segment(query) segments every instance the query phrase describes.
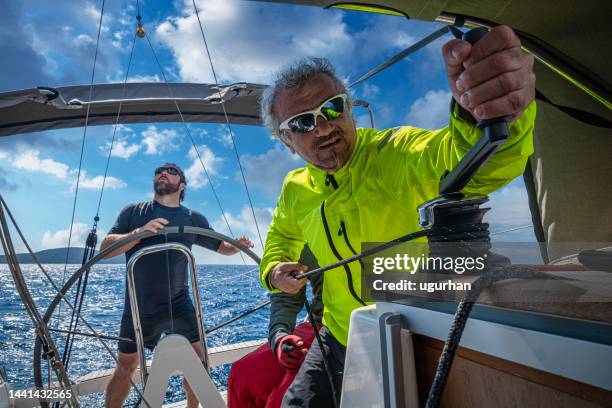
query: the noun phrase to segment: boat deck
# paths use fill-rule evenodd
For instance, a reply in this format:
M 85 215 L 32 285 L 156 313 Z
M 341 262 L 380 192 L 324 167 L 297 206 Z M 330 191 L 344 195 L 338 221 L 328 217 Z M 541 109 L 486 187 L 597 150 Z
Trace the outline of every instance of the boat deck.
M 209 349 L 209 359 L 211 367 L 232 363 L 236 361 L 267 342 L 265 339 L 256 340 L 226 345 Z M 80 377 L 75 378 L 72 388 L 77 396 L 87 395 L 104 391 L 113 373 L 114 369 L 108 369 L 92 372 Z M 39 399 L 16 399 L 14 408 L 27 408 L 34 407 L 39 405 Z M 138 368 L 134 373 L 132 377 L 134 384 L 140 384 L 140 371 Z M 182 401 L 174 404 L 164 405 L 164 407 L 181 407 L 186 406 L 186 401 Z M 225 392 L 222 392 L 224 399 L 226 398 Z M 147 366 L 152 365 L 149 359 Z M 36 388 L 29 388 L 33 390 Z

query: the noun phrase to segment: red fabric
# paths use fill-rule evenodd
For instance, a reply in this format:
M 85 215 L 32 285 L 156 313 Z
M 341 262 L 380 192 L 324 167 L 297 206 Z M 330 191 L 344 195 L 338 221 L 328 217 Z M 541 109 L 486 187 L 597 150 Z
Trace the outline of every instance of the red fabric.
M 228 408 L 278 408 L 287 389 L 294 379 L 296 372 L 290 372 L 281 366 L 267 342 L 246 356 L 232 364 L 228 381 Z M 310 323 L 303 323 L 296 327 L 293 333 L 302 338 L 306 346 L 310 347 L 314 337 Z

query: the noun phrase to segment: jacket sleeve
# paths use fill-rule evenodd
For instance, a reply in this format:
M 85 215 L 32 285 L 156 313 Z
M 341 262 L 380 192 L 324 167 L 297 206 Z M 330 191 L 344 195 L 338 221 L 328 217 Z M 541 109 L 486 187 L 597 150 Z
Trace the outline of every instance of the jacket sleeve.
M 277 343 L 281 338 L 288 334 L 292 333 L 295 328 L 297 317 L 304 305 L 306 297 L 306 285 L 301 291 L 296 294 L 292 294 L 281 292 L 271 294 L 271 304 L 268 335 L 268 341 L 273 351 L 275 351 Z M 323 310 L 322 297 L 323 274 L 316 274 L 308 278 L 312 288 L 313 296 L 311 304 L 311 310 L 316 323 L 321 324 Z M 299 262 L 308 266 L 309 271 L 318 268 L 318 262 L 307 245 L 305 245 L 300 256 Z
M 272 268 L 281 262 L 294 262 L 298 260 L 305 242 L 297 225 L 295 218 L 291 213 L 291 205 L 287 202 L 288 192 L 290 187 L 285 180 L 282 191 L 276 206 L 267 236 L 264 253 L 260 265 L 260 280 L 264 288 L 275 293 L 280 291 L 272 286 L 269 279 Z
M 533 152 L 533 134 L 536 112 L 536 104 L 534 100 L 517 120 L 509 126 L 509 137 L 505 142 L 479 171 L 463 190 L 468 193 L 488 194 L 506 185 L 524 172 L 528 158 Z M 459 105 L 453 102 L 453 111 L 449 127 L 450 141 L 446 143 L 445 149 L 447 152 L 442 164 L 442 171 L 453 168 L 465 154 L 483 135 L 483 130 L 459 116 Z
M 429 191 L 423 191 L 423 196 L 433 197 L 437 194 L 440 178 L 446 170 L 452 170 L 465 154 L 483 135 L 483 130 L 477 128 L 475 122 L 461 117 L 459 105 L 452 102 L 450 123 L 447 127 L 437 130 L 425 130 L 407 126 L 391 129 L 385 132 L 381 132 L 377 139 L 379 154 L 386 170 L 384 177 L 391 176 L 391 183 L 396 194 L 402 198 L 415 188 L 415 181 Z M 463 190 L 468 193 L 487 194 L 506 185 L 524 171 L 528 157 L 533 153 L 533 132 L 537 105 L 533 101 L 522 115 L 509 126 L 509 136 L 507 140 L 481 169 Z
M 275 351 L 277 342 L 283 337 L 293 332 L 296 324 L 296 318 L 304 305 L 306 285 L 297 294 L 293 294 L 281 292 L 272 294 L 271 299 L 270 318 L 269 322 L 268 339 L 270 345 L 273 351 Z

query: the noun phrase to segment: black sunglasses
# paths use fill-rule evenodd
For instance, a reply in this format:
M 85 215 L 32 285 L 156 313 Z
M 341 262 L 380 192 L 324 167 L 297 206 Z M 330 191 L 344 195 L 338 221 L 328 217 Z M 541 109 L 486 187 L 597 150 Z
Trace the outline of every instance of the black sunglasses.
M 173 167 L 165 167 L 161 166 L 163 167 L 158 167 L 155 171 L 155 175 L 161 174 L 164 171 L 171 175 L 176 175 L 174 176 L 180 175 L 180 174 L 179 170 Z

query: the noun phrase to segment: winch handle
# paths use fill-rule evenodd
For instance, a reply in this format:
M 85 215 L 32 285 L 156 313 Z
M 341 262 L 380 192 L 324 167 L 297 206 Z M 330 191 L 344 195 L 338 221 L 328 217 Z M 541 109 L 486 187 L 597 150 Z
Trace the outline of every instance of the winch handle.
M 442 177 L 440 183 L 440 194 L 443 195 L 460 192 L 475 175 L 478 171 L 489 159 L 493 154 L 505 141 L 509 137 L 509 132 L 507 122 L 510 116 L 504 116 L 488 119 L 480 120 L 476 126 L 484 130 L 484 135 L 479 140 L 464 156 L 452 171 L 445 173 Z M 489 32 L 485 27 L 480 27 L 468 31 L 463 34 L 463 39 L 473 45 L 474 45 Z

